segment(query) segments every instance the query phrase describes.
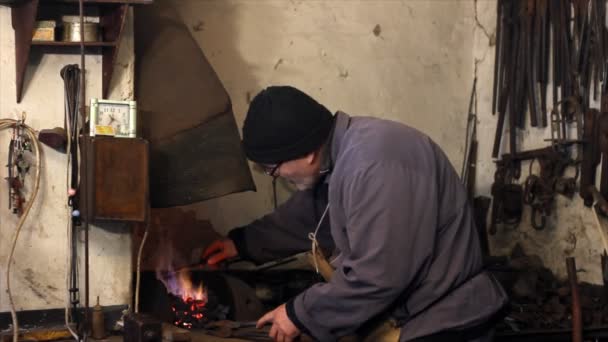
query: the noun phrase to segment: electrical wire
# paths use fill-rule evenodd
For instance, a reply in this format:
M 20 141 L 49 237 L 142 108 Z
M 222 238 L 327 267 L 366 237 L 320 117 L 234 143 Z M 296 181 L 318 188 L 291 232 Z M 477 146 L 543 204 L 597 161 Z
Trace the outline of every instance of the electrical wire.
M 13 342 L 18 342 L 19 330 L 18 321 L 10 284 L 10 271 L 15 249 L 19 235 L 36 198 L 39 189 L 40 179 L 40 169 L 41 162 L 39 142 L 37 138 L 36 133 L 32 128 L 24 124 L 20 121 L 11 119 L 0 119 L 0 130 L 11 128 L 14 128 L 20 125 L 24 129 L 32 144 L 34 150 L 36 161 L 36 165 L 35 182 L 32 194 L 18 222 L 16 230 L 14 234 L 6 267 L 6 284 L 10 307 L 13 327 Z
M 81 71 L 80 76 L 81 80 L 79 89 L 80 93 L 80 102 L 79 102 L 81 121 L 83 125 L 86 121 L 86 113 L 85 109 L 86 95 L 86 76 L 84 33 L 84 0 L 79 0 L 80 36 L 80 67 Z M 90 324 L 89 319 L 89 275 L 89 220 L 84 220 L 84 266 L 85 298 L 83 333 L 83 341 L 88 341 L 88 333 L 87 328 Z M 87 163 L 85 162 L 81 164 L 82 168 L 81 172 L 82 180 L 86 185 L 87 179 Z M 83 206 L 84 212 L 88 212 L 89 206 L 87 197 L 83 198 Z M 82 160 L 87 160 L 87 156 L 86 139 L 85 142 L 85 147 L 83 150 Z
M 79 341 L 79 336 L 72 328 L 70 324 L 69 312 L 71 303 L 71 293 L 69 290 L 71 287 L 71 277 L 73 257 L 73 228 L 71 216 L 72 214 L 72 210 L 70 206 L 67 206 L 67 212 L 68 216 L 67 225 L 67 248 L 66 273 L 66 302 L 64 314 L 65 324 L 66 327 L 72 336 L 76 341 Z M 71 188 L 70 180 L 71 178 L 71 165 L 73 162 L 71 157 L 72 155 L 71 150 L 72 132 L 72 121 L 68 119 L 68 127 L 71 128 L 67 130 L 67 145 L 66 149 L 67 153 L 67 159 L 66 185 L 68 192 Z M 66 100 L 66 106 L 68 106 L 68 102 Z
M 79 177 L 79 162 L 78 157 L 79 153 L 78 134 L 80 128 L 77 111 L 79 107 L 80 81 L 80 75 L 81 71 L 77 65 L 68 65 L 61 69 L 60 75 L 64 81 L 65 95 L 65 120 L 67 140 L 66 192 L 69 196 L 67 210 L 67 215 L 68 219 L 66 236 L 68 250 L 66 262 L 66 290 L 67 298 L 64 315 L 66 327 L 75 340 L 80 340 L 79 336 L 72 328 L 70 324 L 70 304 L 73 310 L 79 301 L 78 284 L 78 276 L 77 243 L 74 232 L 76 220 L 73 214 L 79 209 L 76 190 L 78 187 Z
M 77 333 L 73 330 L 70 324 L 70 318 L 69 313 L 71 302 L 71 294 L 69 290 L 71 286 L 71 277 L 70 279 L 71 271 L 71 267 L 73 255 L 72 250 L 72 228 L 71 219 L 68 219 L 67 232 L 67 247 L 66 274 L 66 298 L 64 314 L 65 324 L 66 327 L 72 336 L 76 341 L 79 341 L 79 337 Z M 71 214 L 71 210 L 68 206 L 68 214 L 72 215 Z
M 141 258 L 143 253 L 143 249 L 148 235 L 150 224 L 150 213 L 151 209 L 149 207 L 148 210 L 147 219 L 145 225 L 145 231 L 140 244 L 137 257 L 136 276 L 135 300 L 134 309 L 135 313 L 139 313 L 139 302 L 140 280 L 141 274 L 140 270 L 141 264 Z

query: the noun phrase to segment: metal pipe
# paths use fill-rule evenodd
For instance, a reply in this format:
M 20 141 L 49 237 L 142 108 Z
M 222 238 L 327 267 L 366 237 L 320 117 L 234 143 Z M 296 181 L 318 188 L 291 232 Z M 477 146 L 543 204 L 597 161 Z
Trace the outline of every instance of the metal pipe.
M 569 284 L 570 282 L 572 301 L 572 342 L 583 342 L 582 331 L 582 312 L 581 308 L 576 270 L 575 258 L 569 256 L 566 260 L 566 264 L 568 276 Z
M 80 113 L 82 126 L 84 130 L 86 119 L 86 114 L 85 109 L 86 95 L 85 91 L 86 85 L 86 78 L 84 32 L 84 0 L 79 0 L 80 32 L 81 81 L 80 94 Z M 88 336 L 88 330 L 90 326 L 89 315 L 89 221 L 87 216 L 84 220 L 84 252 L 85 256 L 84 261 L 85 265 L 85 292 L 84 324 L 83 331 L 84 341 Z M 81 181 L 80 187 L 82 190 L 82 184 L 85 184 L 85 191 L 82 202 L 85 215 L 89 215 L 88 199 L 87 192 L 91 189 L 86 189 L 87 179 L 87 151 L 88 145 L 86 141 L 86 134 L 83 134 L 82 157 L 80 177 Z

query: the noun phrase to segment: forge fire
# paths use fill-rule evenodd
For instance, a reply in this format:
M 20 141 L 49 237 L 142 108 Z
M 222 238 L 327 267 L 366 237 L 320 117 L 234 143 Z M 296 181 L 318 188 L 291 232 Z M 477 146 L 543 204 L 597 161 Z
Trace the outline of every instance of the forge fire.
M 174 315 L 173 325 L 189 329 L 203 327 L 209 320 L 207 313 L 208 296 L 207 291 L 202 283 L 198 284 L 194 284 L 189 271 L 182 271 L 178 272 L 169 272 L 157 274 L 158 278 L 163 282 L 170 296 L 171 309 Z

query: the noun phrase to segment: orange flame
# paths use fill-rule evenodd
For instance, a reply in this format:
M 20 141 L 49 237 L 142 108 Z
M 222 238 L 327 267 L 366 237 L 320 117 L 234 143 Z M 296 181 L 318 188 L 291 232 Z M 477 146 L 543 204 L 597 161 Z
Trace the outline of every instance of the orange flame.
M 181 298 L 185 303 L 194 302 L 198 307 L 203 306 L 207 303 L 208 299 L 207 293 L 202 283 L 196 286 L 195 286 L 192 281 L 190 272 L 186 270 L 175 272 L 168 272 L 163 275 L 161 272 L 157 271 L 157 278 L 162 281 L 167 289 L 168 292 Z
M 201 302 L 206 303 L 208 299 L 207 294 L 204 288 L 202 283 L 197 286 L 194 285 L 192 281 L 190 276 L 190 272 L 186 271 L 182 271 L 178 273 L 177 282 L 179 290 L 179 293 L 174 293 L 175 295 L 179 295 L 186 303 L 190 300 L 200 301 Z

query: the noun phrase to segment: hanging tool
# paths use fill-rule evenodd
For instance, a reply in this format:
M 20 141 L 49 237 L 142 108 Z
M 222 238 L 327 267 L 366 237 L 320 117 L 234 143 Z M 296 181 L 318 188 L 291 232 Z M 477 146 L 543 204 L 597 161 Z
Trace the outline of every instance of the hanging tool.
M 477 106 L 476 90 L 477 78 L 474 78 L 469 104 L 466 130 L 465 151 L 461 174 L 461 180 L 465 186 L 469 194 L 469 198 L 473 197 L 475 178 L 475 171 L 477 152 L 476 123 L 477 125 L 476 104 Z
M 595 109 L 589 109 L 584 114 L 584 122 L 583 143 L 580 186 L 580 197 L 583 198 L 585 206 L 591 207 L 594 201 L 593 195 L 589 188 L 595 184 L 597 166 L 599 165 L 601 158 L 601 152 L 599 144 L 599 137 L 600 127 L 608 127 L 608 116 L 604 115 L 600 115 L 599 111 Z
M 81 224 L 81 220 L 79 206 L 79 157 L 78 153 L 79 139 L 79 122 L 77 110 L 79 103 L 80 75 L 81 71 L 77 65 L 68 65 L 61 69 L 60 74 L 64 82 L 65 101 L 65 121 L 68 143 L 67 143 L 69 166 L 69 178 L 68 205 L 71 209 L 70 228 L 70 233 L 71 239 L 70 244 L 71 252 L 69 277 L 70 277 L 69 285 L 70 303 L 72 307 L 72 312 L 77 312 L 80 304 L 80 292 L 78 284 L 79 280 L 78 263 L 78 228 Z M 79 327 L 80 323 L 77 315 L 72 315 L 73 322 Z
M 490 222 L 489 233 L 492 235 L 496 234 L 498 224 L 514 225 L 515 226 L 519 224 L 521 220 L 523 209 L 523 205 L 522 201 L 523 195 L 523 187 L 519 184 L 513 183 L 512 167 L 506 161 L 497 161 L 497 168 L 494 177 L 494 182 L 491 187 L 492 201 L 491 221 Z
M 498 158 L 503 141 L 504 126 L 508 123 L 509 137 L 509 153 L 515 153 L 517 148 L 516 131 L 524 128 L 524 115 L 529 109 L 531 126 L 539 125 L 543 127 L 547 126 L 547 97 L 546 93 L 550 71 L 552 75 L 552 106 L 556 112 L 553 116 L 555 122 L 559 123 L 562 136 L 567 132 L 567 124 L 577 121 L 580 133 L 578 139 L 582 138 L 582 115 L 588 111 L 591 96 L 596 100 L 601 98 L 608 84 L 605 80 L 608 69 L 606 61 L 606 2 L 595 0 L 566 0 L 560 1 L 538 0 L 525 0 L 519 1 L 499 0 L 497 6 L 497 32 L 492 109 L 493 113 L 498 112 L 498 117 L 492 156 Z
M 25 201 L 23 194 L 23 190 L 25 181 L 25 175 L 29 172 L 30 164 L 26 158 L 26 152 L 32 152 L 31 143 L 24 129 L 25 114 L 12 129 L 12 137 L 9 146 L 7 167 L 8 171 L 8 176 L 6 179 L 9 185 L 9 209 L 15 214 L 19 216 L 23 213 L 23 205 Z
M 564 172 L 569 167 L 577 167 L 577 162 L 571 159 L 567 150 L 567 144 L 558 148 L 551 146 L 543 148 L 518 152 L 514 154 L 504 154 L 497 164 L 494 182 L 492 186 L 493 205 L 492 218 L 490 229 L 491 234 L 496 233 L 496 224 L 501 222 L 514 225 L 518 225 L 522 212 L 521 201 L 532 207 L 531 223 L 534 228 L 540 230 L 545 227 L 546 219 L 551 213 L 555 194 L 560 194 L 571 198 L 576 190 L 577 172 L 574 177 L 565 177 Z M 514 175 L 519 169 L 519 164 L 523 161 L 530 161 L 530 171 L 522 189 L 521 185 L 514 183 Z M 538 161 L 540 168 L 540 175 L 532 174 L 533 167 L 533 161 Z
M 70 189 L 68 192 L 68 204 L 72 209 L 72 221 L 75 226 L 80 226 L 79 195 L 78 191 L 79 185 L 79 157 L 78 153 L 79 145 L 79 134 L 81 125 L 78 116 L 79 97 L 78 95 L 81 87 L 80 78 L 81 71 L 78 65 L 68 65 L 61 69 L 60 75 L 64 81 L 65 103 L 65 124 L 67 127 L 67 138 L 69 141 L 69 151 L 68 151 L 71 169 L 70 172 Z

